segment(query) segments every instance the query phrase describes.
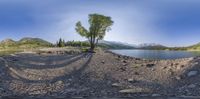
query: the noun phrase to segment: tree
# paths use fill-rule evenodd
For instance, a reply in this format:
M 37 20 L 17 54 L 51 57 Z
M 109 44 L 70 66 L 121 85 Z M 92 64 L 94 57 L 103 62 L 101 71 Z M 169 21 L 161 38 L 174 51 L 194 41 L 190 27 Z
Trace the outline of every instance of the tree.
M 58 47 L 64 47 L 65 45 L 65 41 L 60 38 L 57 44 Z
M 84 27 L 82 25 L 80 21 L 76 23 L 76 28 L 75 28 L 78 33 L 82 36 L 86 38 L 87 38 L 90 43 L 90 51 L 92 51 L 93 53 L 94 49 L 98 43 L 98 41 L 103 39 L 105 35 L 106 31 L 112 30 L 111 29 L 111 27 L 114 22 L 111 19 L 111 17 L 98 14 L 89 14 L 89 19 L 88 21 L 90 26 L 88 30 Z

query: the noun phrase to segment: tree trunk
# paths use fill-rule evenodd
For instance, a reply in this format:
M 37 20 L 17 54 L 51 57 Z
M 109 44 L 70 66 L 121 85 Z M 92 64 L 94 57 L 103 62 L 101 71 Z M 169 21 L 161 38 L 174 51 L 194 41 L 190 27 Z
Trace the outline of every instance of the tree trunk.
M 94 50 L 95 46 L 93 42 L 92 42 L 90 46 L 90 51 L 88 51 L 94 53 Z

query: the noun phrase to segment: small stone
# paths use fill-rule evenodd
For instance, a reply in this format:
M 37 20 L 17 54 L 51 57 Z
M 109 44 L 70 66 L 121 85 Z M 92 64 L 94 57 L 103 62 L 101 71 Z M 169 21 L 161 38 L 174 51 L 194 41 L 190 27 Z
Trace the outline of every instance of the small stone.
M 120 67 L 121 71 L 126 71 L 126 67 L 121 67 L 121 69 Z
M 56 83 L 60 84 L 63 84 L 63 81 L 59 81 Z
M 125 90 L 120 90 L 119 93 L 135 93 L 135 90 L 133 89 L 123 89 Z
M 123 66 L 126 66 L 128 64 L 126 63 L 122 63 Z
M 176 76 L 175 78 L 176 80 L 180 80 L 183 79 L 179 76 Z
M 133 73 L 136 75 L 139 75 L 139 73 L 137 72 Z
M 131 78 L 130 78 L 129 77 L 128 82 L 131 82 L 135 80 Z
M 195 88 L 197 86 L 195 84 L 191 84 L 187 87 L 190 88 Z
M 168 67 L 165 66 L 163 67 L 162 68 L 162 69 L 166 69 Z
M 194 76 L 198 74 L 198 71 L 191 71 L 189 72 L 188 72 L 187 76 L 189 77 Z
M 100 63 L 104 64 L 106 62 L 104 60 Z
M 152 68 L 151 71 L 155 71 L 155 68 Z
M 198 65 L 198 62 L 195 62 L 194 65 Z
M 120 87 L 119 83 L 113 83 L 112 86 L 115 87 Z
M 179 65 L 179 63 L 175 63 L 175 65 Z
M 162 95 L 159 94 L 152 94 L 152 97 L 158 97 Z
M 121 61 L 124 63 L 127 63 L 127 61 L 125 60 Z

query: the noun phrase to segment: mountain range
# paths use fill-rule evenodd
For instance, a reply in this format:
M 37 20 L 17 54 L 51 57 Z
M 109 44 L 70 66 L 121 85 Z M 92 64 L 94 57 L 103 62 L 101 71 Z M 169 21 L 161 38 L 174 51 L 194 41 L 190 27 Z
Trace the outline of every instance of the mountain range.
M 11 39 L 6 39 L 1 41 L 0 44 L 0 48 L 11 48 L 9 47 L 16 48 L 30 48 L 43 47 L 47 47 L 53 45 L 47 41 L 44 40 L 39 38 L 33 38 L 27 37 L 25 38 L 20 39 L 22 40 L 16 41 L 15 41 Z
M 109 41 L 101 40 L 98 45 L 101 47 L 109 49 L 142 49 L 159 50 L 200 50 L 200 43 L 195 44 L 187 47 L 168 47 L 160 44 L 152 43 L 145 43 L 137 45 L 125 43 L 123 42 Z M 0 49 L 3 48 L 13 47 L 18 48 L 31 48 L 44 47 L 48 47 L 53 46 L 53 44 L 45 40 L 38 38 L 34 38 L 26 37 L 19 40 L 20 41 L 15 41 L 11 39 L 6 39 L 1 41 L 0 44 Z

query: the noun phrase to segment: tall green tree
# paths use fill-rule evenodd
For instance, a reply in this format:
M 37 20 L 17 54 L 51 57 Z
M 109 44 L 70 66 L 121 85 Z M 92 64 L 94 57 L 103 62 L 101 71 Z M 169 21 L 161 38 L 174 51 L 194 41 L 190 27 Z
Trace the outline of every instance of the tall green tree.
M 65 45 L 65 41 L 60 38 L 58 42 L 57 41 L 57 46 L 60 47 L 64 47 Z
M 111 30 L 111 26 L 112 26 L 114 22 L 111 19 L 111 17 L 98 14 L 89 14 L 89 18 L 88 22 L 90 26 L 89 29 L 87 29 L 84 27 L 82 25 L 80 21 L 76 23 L 76 28 L 75 28 L 78 33 L 82 36 L 86 38 L 87 38 L 90 43 L 90 51 L 92 51 L 93 52 L 95 47 L 98 43 L 98 41 L 103 39 L 107 31 Z

